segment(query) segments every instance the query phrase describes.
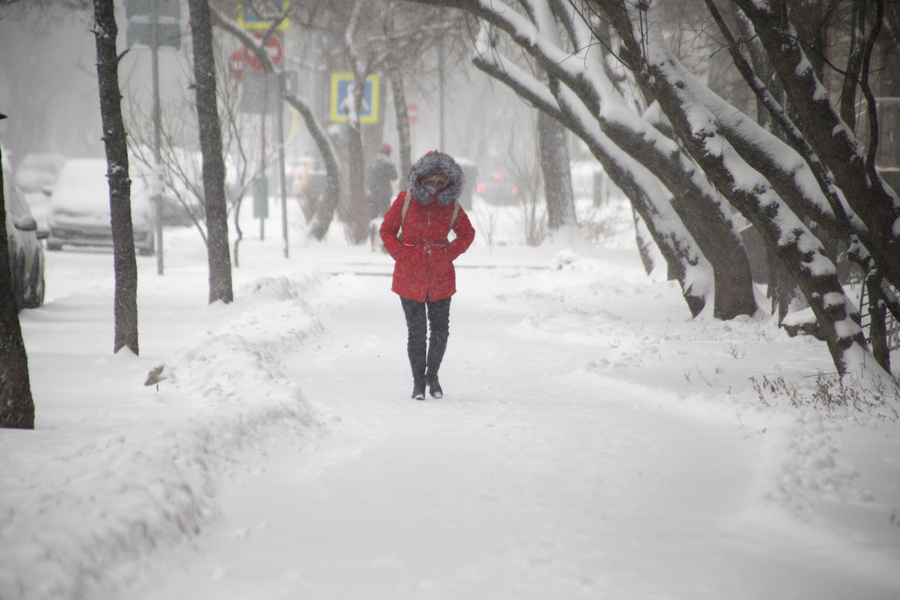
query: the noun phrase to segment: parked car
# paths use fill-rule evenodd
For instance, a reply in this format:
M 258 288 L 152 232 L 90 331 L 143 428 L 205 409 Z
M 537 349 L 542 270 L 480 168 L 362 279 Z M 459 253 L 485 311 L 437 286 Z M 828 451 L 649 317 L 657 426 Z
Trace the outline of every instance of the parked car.
M 481 196 L 484 201 L 489 204 L 503 206 L 517 205 L 520 202 L 518 194 L 519 190 L 517 185 L 510 178 L 499 172 L 495 172 L 478 183 L 476 187 L 476 193 Z
M 93 247 L 111 247 L 113 243 L 110 212 L 109 188 L 106 176 L 107 164 L 104 159 L 71 159 L 65 164 L 53 189 L 50 202 L 48 219 L 49 235 L 47 242 L 47 250 L 59 250 L 66 246 Z M 155 236 L 154 213 L 150 198 L 150 190 L 142 178 L 133 178 L 131 188 L 132 219 L 135 249 L 142 255 L 152 255 L 155 251 Z
M 4 198 L 6 210 L 6 227 L 9 255 L 9 261 L 16 304 L 18 308 L 37 308 L 43 304 L 45 288 L 44 271 L 45 262 L 42 244 L 37 229 L 37 224 L 21 191 L 11 184 L 13 180 L 11 173 L 4 168 Z
M 43 153 L 30 153 L 25 155 L 15 168 L 14 183 L 23 193 L 41 192 L 51 187 L 56 181 L 62 168 L 66 161 L 65 157 L 57 154 Z
M 62 155 L 48 153 L 29 153 L 23 157 L 16 167 L 14 173 L 14 182 L 16 187 L 20 189 L 29 205 L 31 212 L 38 224 L 39 230 L 46 231 L 47 227 L 47 215 L 50 193 L 66 160 Z

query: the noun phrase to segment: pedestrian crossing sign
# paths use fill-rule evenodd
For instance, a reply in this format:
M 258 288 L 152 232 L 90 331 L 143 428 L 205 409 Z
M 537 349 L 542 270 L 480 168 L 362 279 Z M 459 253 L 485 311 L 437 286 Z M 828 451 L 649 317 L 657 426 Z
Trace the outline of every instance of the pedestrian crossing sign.
M 355 79 L 352 73 L 333 73 L 331 80 L 331 122 L 348 122 L 352 104 L 355 83 Z M 379 77 L 375 73 L 366 77 L 362 106 L 359 112 L 359 123 L 376 123 L 379 118 Z

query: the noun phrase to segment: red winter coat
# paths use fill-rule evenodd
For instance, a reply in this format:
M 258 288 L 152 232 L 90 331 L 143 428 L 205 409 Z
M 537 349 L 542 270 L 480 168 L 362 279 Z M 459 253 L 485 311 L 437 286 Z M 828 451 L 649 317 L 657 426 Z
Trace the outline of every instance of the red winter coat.
M 453 206 L 445 206 L 435 202 L 425 206 L 414 200 L 409 203 L 402 231 L 402 243 L 397 236 L 401 223 L 402 210 L 407 191 L 399 194 L 386 214 L 380 229 L 380 233 L 384 246 L 395 262 L 392 290 L 402 297 L 421 302 L 438 300 L 451 296 L 456 292 L 454 267 L 452 261 L 468 249 L 474 239 L 475 232 L 464 210 L 460 207 L 453 229 L 457 237 L 450 243 L 448 239 Z

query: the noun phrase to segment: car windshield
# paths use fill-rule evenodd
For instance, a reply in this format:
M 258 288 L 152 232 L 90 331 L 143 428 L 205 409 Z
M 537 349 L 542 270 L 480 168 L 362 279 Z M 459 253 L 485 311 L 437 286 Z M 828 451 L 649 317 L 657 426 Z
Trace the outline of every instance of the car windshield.
M 56 179 L 65 161 L 61 156 L 50 154 L 27 154 L 15 170 L 16 185 L 26 191 L 35 191 L 52 184 Z
M 108 210 L 109 192 L 106 176 L 107 166 L 106 161 L 99 159 L 75 159 L 66 164 L 54 188 L 52 203 L 56 206 L 64 206 L 68 209 L 83 212 L 91 212 L 104 209 Z

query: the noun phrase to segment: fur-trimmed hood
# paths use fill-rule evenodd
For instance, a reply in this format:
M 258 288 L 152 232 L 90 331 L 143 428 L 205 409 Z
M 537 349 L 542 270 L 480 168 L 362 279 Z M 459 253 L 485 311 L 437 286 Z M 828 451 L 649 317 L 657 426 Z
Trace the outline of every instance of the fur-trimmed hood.
M 408 179 L 414 200 L 422 205 L 429 205 L 436 199 L 421 185 L 421 179 L 426 175 L 435 171 L 439 171 L 450 180 L 449 185 L 437 194 L 437 201 L 444 206 L 450 206 L 459 198 L 464 184 L 464 176 L 461 168 L 449 155 L 436 151 L 431 151 L 419 159 L 411 168 Z

